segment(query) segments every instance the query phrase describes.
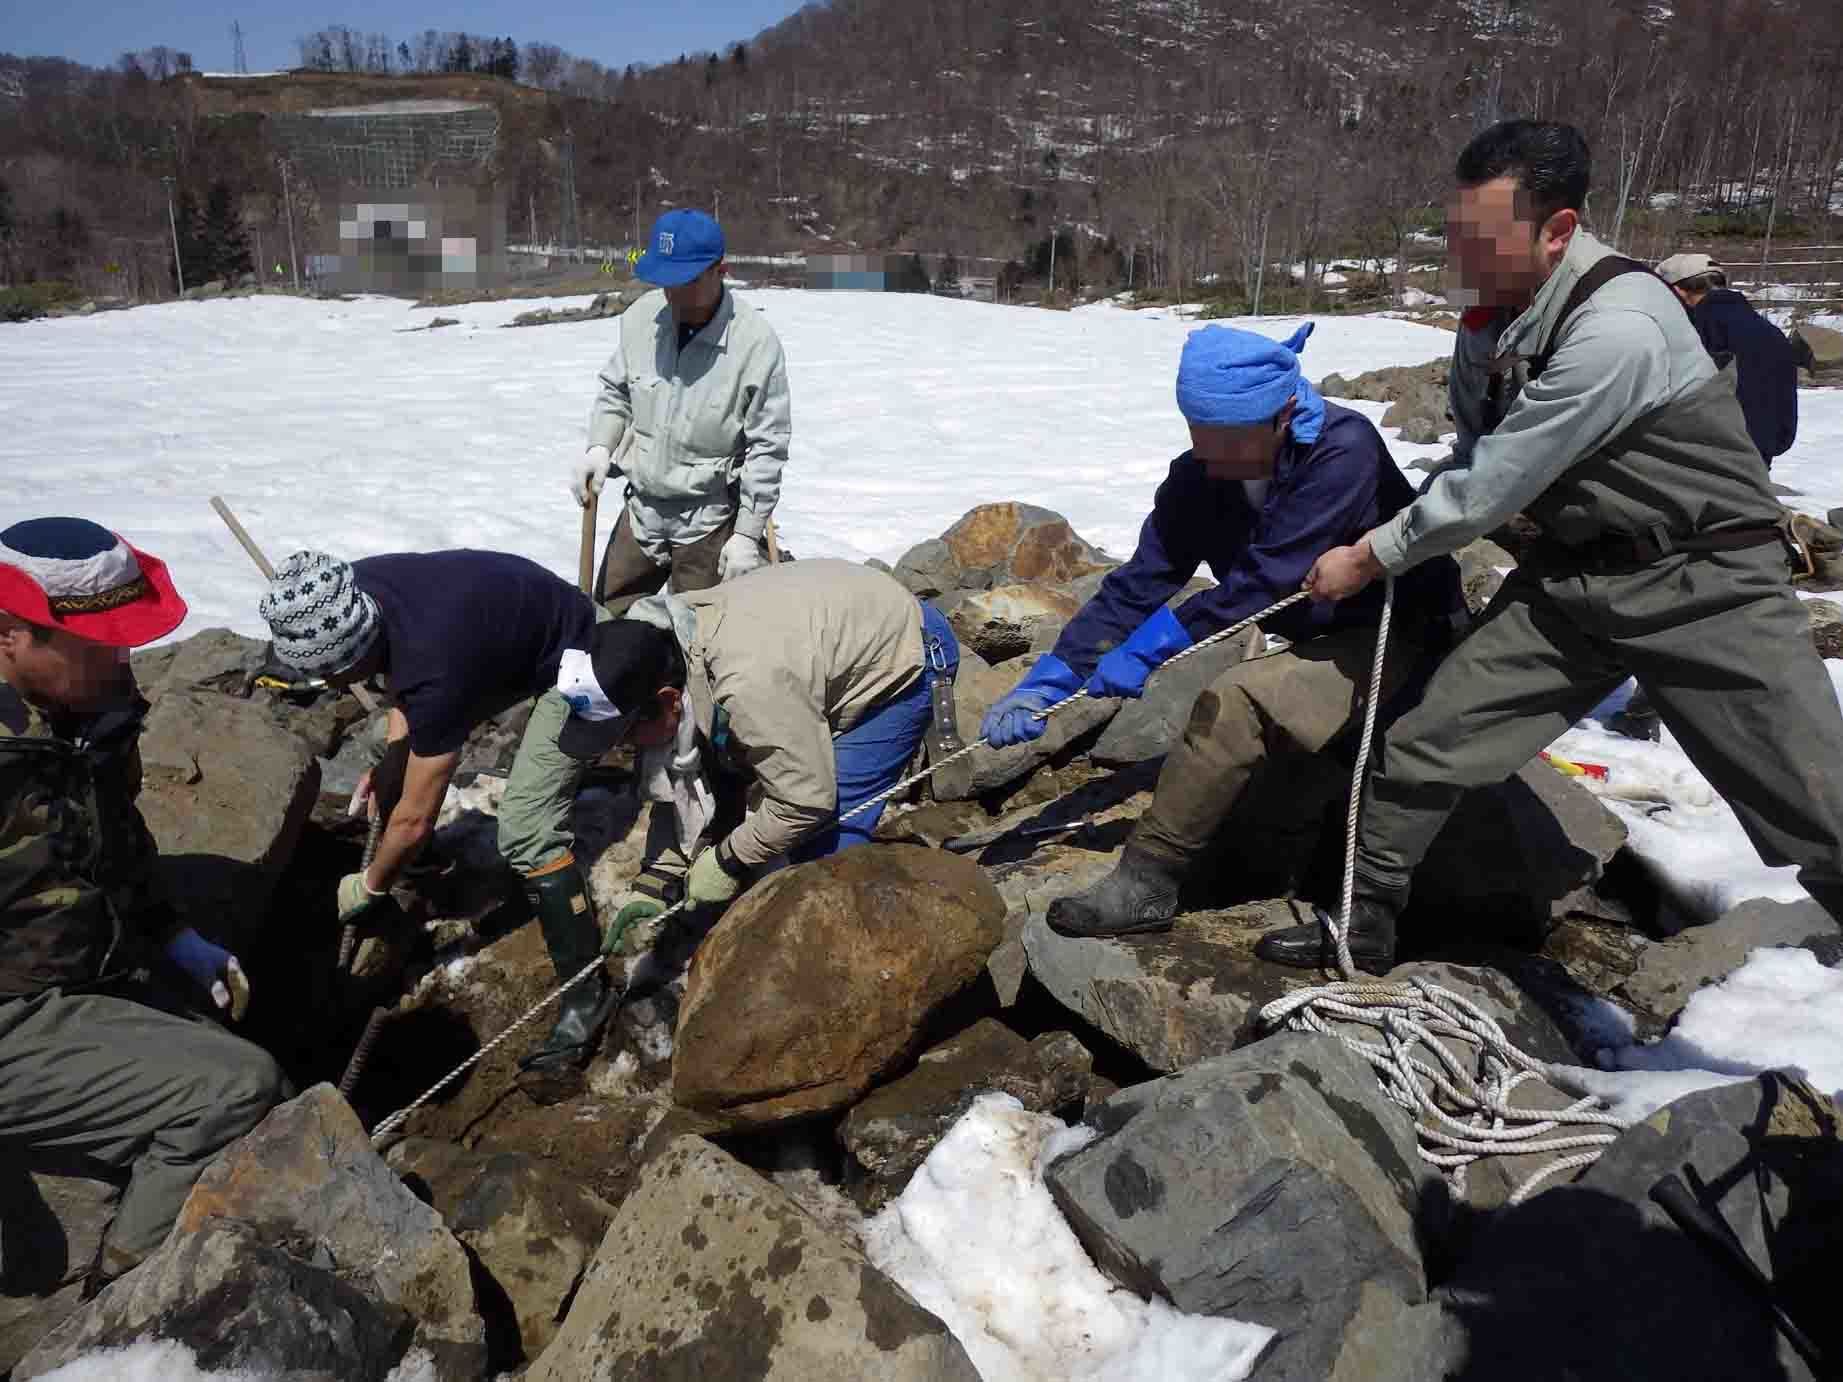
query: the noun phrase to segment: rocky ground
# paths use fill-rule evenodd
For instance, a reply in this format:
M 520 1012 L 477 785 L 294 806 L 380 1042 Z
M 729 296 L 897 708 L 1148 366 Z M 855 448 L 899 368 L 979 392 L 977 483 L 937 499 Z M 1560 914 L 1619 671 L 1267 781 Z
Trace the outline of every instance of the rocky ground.
M 1412 1121 L 1337 1037 L 1266 1031 L 1259 1008 L 1308 981 L 1255 963 L 1252 938 L 1335 895 L 1347 761 L 1277 763 L 1237 814 L 1223 866 L 1196 880 L 1171 932 L 1117 942 L 1069 941 L 1044 925 L 1047 903 L 1111 868 L 1201 685 L 1264 645 L 1258 636 L 1189 662 L 1136 703 L 1084 702 L 1035 744 L 971 755 L 970 770 L 889 810 L 878 847 L 771 875 L 713 924 L 670 933 L 655 958 L 628 964 L 629 996 L 577 1093 L 541 1107 L 515 1089 L 513 1060 L 545 1031 L 541 1017 L 376 1148 L 365 1134 L 550 991 L 549 960 L 491 843 L 491 806 L 523 722 L 515 714 L 475 735 L 437 842 L 350 973 L 337 972 L 332 890 L 363 844 L 343 802 L 379 731 L 346 702 L 255 687 L 265 648 L 220 630 L 136 659 L 150 700 L 145 808 L 189 920 L 242 955 L 256 985 L 250 1028 L 305 1090 L 210 1168 L 161 1252 L 89 1304 L 65 1283 L 106 1226 L 116 1187 L 14 1172 L 0 1203 L 0 1371 L 22 1380 L 147 1336 L 183 1343 L 203 1365 L 298 1379 L 483 1378 L 935 1379 L 1187 1377 L 1170 1349 L 1111 1358 L 1091 1320 L 1073 1354 L 1030 1354 L 1018 1329 L 951 1305 L 888 1247 L 903 1219 L 917 1237 L 962 1162 L 943 1140 L 971 1114 L 1086 1124 L 1021 1165 L 1079 1241 L 1080 1267 L 1170 1313 L 1243 1323 L 1214 1375 L 1276 1380 L 1814 1378 L 1755 1298 L 1649 1197 L 1671 1172 L 1720 1215 L 1832 1360 L 1843 1355 L 1834 1309 L 1834 1245 L 1843 1239 L 1843 1114 L 1812 1086 L 1772 1073 L 1677 1099 L 1513 1208 L 1511 1189 L 1557 1153 L 1475 1165 L 1458 1188 L 1420 1157 Z M 1712 924 L 1664 934 L 1655 895 L 1624 853 L 1625 827 L 1577 783 L 1540 762 L 1466 801 L 1422 873 L 1403 970 L 1477 1001 L 1540 1061 L 1592 1065 L 1596 1026 L 1615 1010 L 1640 1036 L 1666 1032 L 1691 996 L 1766 945 L 1842 960 L 1834 926 L 1809 904 L 1750 903 Z M 1114 564 L 1046 510 L 994 504 L 906 554 L 894 576 L 947 612 L 967 649 L 955 699 L 968 735 Z M 648 824 L 628 764 L 601 765 L 578 804 L 578 834 L 604 916 L 623 900 Z M 1468 597 L 1482 605 L 1514 560 L 1511 535 L 1463 554 Z M 387 1014 L 348 1100 L 334 1090 L 367 1019 Z M 1541 1083 L 1517 1091 L 1519 1107 L 1560 1108 L 1573 1098 Z M 1003 1290 L 1023 1291 L 1042 1262 L 1021 1246 Z M 1814 639 L 1837 639 L 1843 615 L 1813 608 Z

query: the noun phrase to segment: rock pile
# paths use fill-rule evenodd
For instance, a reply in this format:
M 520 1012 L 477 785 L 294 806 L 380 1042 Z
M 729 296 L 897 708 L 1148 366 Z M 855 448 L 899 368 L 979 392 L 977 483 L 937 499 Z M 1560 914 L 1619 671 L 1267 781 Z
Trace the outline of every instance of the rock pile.
M 1318 385 L 1320 392 L 1331 398 L 1390 403 L 1390 407 L 1381 420 L 1381 426 L 1399 428 L 1402 441 L 1423 444 L 1437 443 L 1450 428 L 1447 407 L 1448 360 L 1440 359 L 1417 366 L 1395 366 L 1367 372 L 1350 379 L 1335 373 L 1326 376 Z
M 1253 939 L 1335 895 L 1347 768 L 1330 761 L 1262 781 L 1224 832 L 1224 868 L 1197 881 L 1171 931 L 1116 941 L 1070 940 L 1045 925 L 1047 904 L 1111 869 L 1199 688 L 1262 646 L 1257 639 L 1129 707 L 1098 701 L 1056 719 L 1041 744 L 979 756 L 967 799 L 893 803 L 876 846 L 769 874 L 724 915 L 675 927 L 654 958 L 628 963 L 629 995 L 576 1095 L 536 1107 L 513 1089 L 517 1036 L 415 1117 L 381 1159 L 353 1107 L 375 1124 L 543 999 L 555 982 L 541 940 L 491 858 L 458 848 L 415 912 L 425 952 L 379 999 L 396 1010 L 349 1105 L 324 1084 L 283 1107 L 205 1173 L 165 1246 L 87 1305 L 75 1286 L 111 1215 L 117 1187 L 8 1166 L 0 1202 L 0 1369 L 35 1378 L 87 1352 L 150 1335 L 186 1344 L 204 1365 L 304 1378 L 484 1377 L 523 1367 L 528 1378 L 974 1379 L 979 1375 L 942 1317 L 864 1255 L 861 1217 L 951 1176 L 948 1134 L 984 1092 L 1091 1128 L 1034 1169 L 1096 1266 L 1127 1291 L 1277 1331 L 1253 1379 L 1596 1378 L 1813 1377 L 1758 1305 L 1649 1198 L 1672 1171 L 1731 1228 L 1823 1348 L 1843 1347 L 1828 1301 L 1843 1216 L 1843 1113 L 1793 1076 L 1768 1075 L 1682 1098 L 1621 1135 L 1592 1169 L 1565 1168 L 1515 1209 L 1511 1190 L 1557 1152 L 1476 1164 L 1457 1187 L 1421 1158 L 1412 1121 L 1349 1042 L 1378 1036 L 1342 1022 L 1325 1035 L 1265 1031 L 1260 1007 L 1317 978 L 1258 964 Z M 1836 963 L 1835 931 L 1815 908 L 1758 902 L 1674 937 L 1641 934 L 1619 864 L 1625 828 L 1582 788 L 1538 762 L 1465 801 L 1423 872 L 1408 933 L 1423 949 L 1393 977 L 1436 984 L 1481 1005 L 1537 1061 L 1581 1064 L 1579 1013 L 1615 1004 L 1648 1036 L 1758 945 L 1800 945 Z M 292 849 L 289 813 L 351 721 L 251 687 L 263 650 L 218 632 L 144 657 L 150 781 L 249 832 L 222 887 L 251 886 Z M 1045 649 L 1113 563 L 1046 510 L 988 505 L 903 557 L 897 577 L 947 610 L 967 644 L 956 696 L 966 733 Z M 650 818 L 626 769 L 605 769 L 578 805 L 579 847 L 604 912 L 624 899 Z M 520 728 L 514 716 L 479 736 L 468 803 L 490 814 L 492 774 Z M 1482 605 L 1515 557 L 1484 543 L 1465 557 L 1468 595 Z M 1569 1098 L 1540 1082 L 1516 1090 L 1517 1108 L 1559 1109 Z M 1477 1050 L 1448 1033 L 1450 1069 L 1476 1074 Z

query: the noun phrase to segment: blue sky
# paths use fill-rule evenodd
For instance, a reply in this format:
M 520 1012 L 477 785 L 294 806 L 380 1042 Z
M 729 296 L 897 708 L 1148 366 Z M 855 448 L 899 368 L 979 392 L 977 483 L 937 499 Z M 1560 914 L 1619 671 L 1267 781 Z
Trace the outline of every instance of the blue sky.
M 298 63 L 297 37 L 325 25 L 344 24 L 361 32 L 381 31 L 400 41 L 428 28 L 458 30 L 553 43 L 572 53 L 612 66 L 667 61 L 684 52 L 720 48 L 781 20 L 801 7 L 801 0 L 559 0 L 527 0 L 515 5 L 466 0 L 372 0 L 363 4 L 335 1 L 323 9 L 286 0 L 234 0 L 222 5 L 160 0 L 80 0 L 59 5 L 8 1 L 9 14 L 0 28 L 0 50 L 23 55 L 59 56 L 94 65 L 110 64 L 121 51 L 161 45 L 191 53 L 199 70 L 233 70 L 231 23 L 241 21 L 251 71 L 285 67 Z

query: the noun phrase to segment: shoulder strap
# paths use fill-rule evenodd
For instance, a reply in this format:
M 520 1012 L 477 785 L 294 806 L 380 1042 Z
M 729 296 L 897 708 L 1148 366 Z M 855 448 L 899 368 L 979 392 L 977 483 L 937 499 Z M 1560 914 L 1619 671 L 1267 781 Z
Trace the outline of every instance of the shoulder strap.
M 1621 256 L 1613 255 L 1602 259 L 1577 281 L 1566 300 L 1542 352 L 1527 359 L 1528 378 L 1538 378 L 1552 359 L 1560 333 L 1574 313 L 1597 291 L 1615 278 L 1632 273 L 1640 273 L 1655 276 L 1654 271 L 1644 263 Z

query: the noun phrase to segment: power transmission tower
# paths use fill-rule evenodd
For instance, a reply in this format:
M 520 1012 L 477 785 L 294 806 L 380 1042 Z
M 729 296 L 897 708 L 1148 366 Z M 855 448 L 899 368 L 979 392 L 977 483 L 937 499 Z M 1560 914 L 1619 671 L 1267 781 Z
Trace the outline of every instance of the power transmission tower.
M 561 250 L 567 255 L 574 249 L 580 249 L 580 240 L 574 162 L 573 131 L 566 127 L 563 138 L 560 174 L 561 194 L 559 237 Z
M 234 21 L 231 27 L 234 44 L 234 71 L 241 75 L 247 75 L 248 68 L 245 43 L 240 21 Z

